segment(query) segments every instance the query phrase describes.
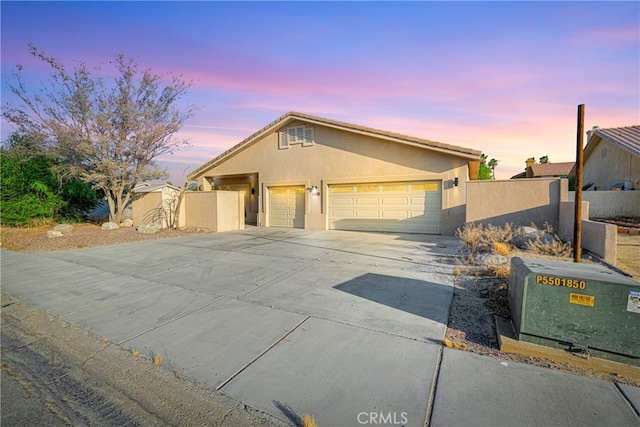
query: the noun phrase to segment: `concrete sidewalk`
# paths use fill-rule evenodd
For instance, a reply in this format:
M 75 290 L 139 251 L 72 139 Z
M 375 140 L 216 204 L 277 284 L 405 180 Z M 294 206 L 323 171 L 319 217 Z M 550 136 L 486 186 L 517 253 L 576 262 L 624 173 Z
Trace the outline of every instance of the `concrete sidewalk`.
M 148 355 L 161 354 L 165 364 L 285 423 L 295 424 L 303 413 L 313 414 L 320 426 L 397 425 L 489 426 L 500 425 L 639 425 L 640 389 L 444 348 L 439 343 L 444 336 L 452 294 L 452 258 L 460 244 L 452 237 L 252 228 L 242 231 L 30 255 L 1 250 L 2 290 L 120 344 Z

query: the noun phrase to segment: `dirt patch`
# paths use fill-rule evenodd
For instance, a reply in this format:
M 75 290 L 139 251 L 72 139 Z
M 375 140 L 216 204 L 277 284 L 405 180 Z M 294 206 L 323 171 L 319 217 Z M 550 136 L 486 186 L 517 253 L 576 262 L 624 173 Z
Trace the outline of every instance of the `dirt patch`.
M 637 281 L 640 280 L 640 235 L 618 234 L 617 243 L 617 267 L 629 274 Z
M 120 244 L 131 242 L 169 238 L 184 237 L 194 234 L 207 232 L 209 230 L 194 228 L 172 229 L 164 229 L 154 234 L 148 234 L 138 233 L 136 229 L 132 227 L 121 228 L 113 230 L 102 230 L 100 225 L 88 223 L 73 224 L 73 231 L 67 235 L 51 238 L 47 237 L 47 231 L 52 230 L 55 224 L 21 228 L 9 227 L 0 227 L 0 247 L 11 250 L 30 253 L 37 252 L 73 249 Z
M 37 397 L 41 408 L 48 413 L 49 425 L 126 425 L 133 426 L 188 425 L 269 426 L 274 425 L 266 415 L 251 409 L 239 402 L 217 392 L 208 386 L 183 377 L 165 366 L 154 364 L 151 355 L 138 354 L 92 334 L 45 311 L 37 310 L 6 294 L 2 294 L 2 371 L 16 381 L 30 399 Z M 43 414 L 26 414 L 20 411 L 24 404 L 18 396 L 3 396 L 2 424 L 10 423 L 7 413 L 17 414 L 24 425 L 39 425 Z

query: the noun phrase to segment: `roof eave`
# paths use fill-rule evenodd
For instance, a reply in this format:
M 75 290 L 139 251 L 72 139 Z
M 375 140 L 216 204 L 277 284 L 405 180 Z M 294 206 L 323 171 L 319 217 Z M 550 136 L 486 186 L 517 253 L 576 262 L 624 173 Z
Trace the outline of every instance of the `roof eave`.
M 398 134 L 397 136 L 387 134 L 384 131 L 375 129 L 362 129 L 354 125 L 346 123 L 331 121 L 330 120 L 295 112 L 289 112 L 275 120 L 223 153 L 191 172 L 188 176 L 188 180 L 193 180 L 198 176 L 202 175 L 205 171 L 216 166 L 231 156 L 255 143 L 268 133 L 293 121 L 298 120 L 313 124 L 351 132 L 367 136 L 374 136 L 378 138 L 443 153 L 456 155 L 460 157 L 472 160 L 478 159 L 482 151 L 476 150 L 461 151 L 459 147 L 434 142 L 426 140 L 414 140 L 407 136 Z

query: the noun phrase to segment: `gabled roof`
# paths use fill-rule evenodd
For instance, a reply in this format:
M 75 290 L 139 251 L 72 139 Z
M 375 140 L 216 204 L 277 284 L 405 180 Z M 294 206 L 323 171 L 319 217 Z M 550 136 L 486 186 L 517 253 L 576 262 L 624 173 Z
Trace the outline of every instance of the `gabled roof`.
M 588 158 L 601 140 L 605 140 L 636 156 L 640 156 L 640 125 L 635 125 L 633 126 L 603 129 L 595 129 L 588 132 L 588 141 L 584 153 L 584 159 Z
M 576 162 L 566 162 L 552 163 L 541 163 L 533 165 L 531 167 L 533 177 L 554 176 L 564 176 L 569 175 Z
M 191 180 L 205 170 L 210 168 L 222 162 L 240 150 L 249 146 L 256 142 L 269 133 L 283 127 L 292 122 L 298 121 L 325 126 L 405 144 L 413 145 L 470 159 L 478 159 L 482 151 L 428 140 L 382 130 L 329 119 L 292 111 L 285 114 L 242 141 L 238 144 L 191 172 L 187 178 Z
M 510 179 L 523 179 L 527 177 L 527 172 L 526 170 L 524 171 L 519 173 L 511 177 Z
M 142 186 L 134 188 L 133 192 L 138 193 L 146 193 L 158 191 L 164 188 L 168 188 L 173 190 L 177 190 L 179 189 L 170 184 L 166 183 L 163 184 L 157 184 L 153 185 L 147 184 L 144 186 Z

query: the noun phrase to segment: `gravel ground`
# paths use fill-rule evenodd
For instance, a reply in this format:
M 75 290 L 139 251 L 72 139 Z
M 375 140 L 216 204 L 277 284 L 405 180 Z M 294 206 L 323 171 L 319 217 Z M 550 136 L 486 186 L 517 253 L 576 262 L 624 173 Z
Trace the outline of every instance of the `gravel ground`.
M 142 234 L 132 227 L 125 227 L 113 230 L 102 230 L 100 225 L 88 223 L 73 224 L 73 230 L 70 234 L 60 237 L 48 238 L 47 231 L 53 229 L 53 225 L 45 225 L 34 227 L 17 228 L 13 227 L 0 227 L 1 246 L 6 249 L 23 252 L 35 252 L 72 249 L 119 244 L 136 241 L 180 237 L 184 237 L 196 233 L 208 232 L 204 229 L 166 229 L 154 234 Z

